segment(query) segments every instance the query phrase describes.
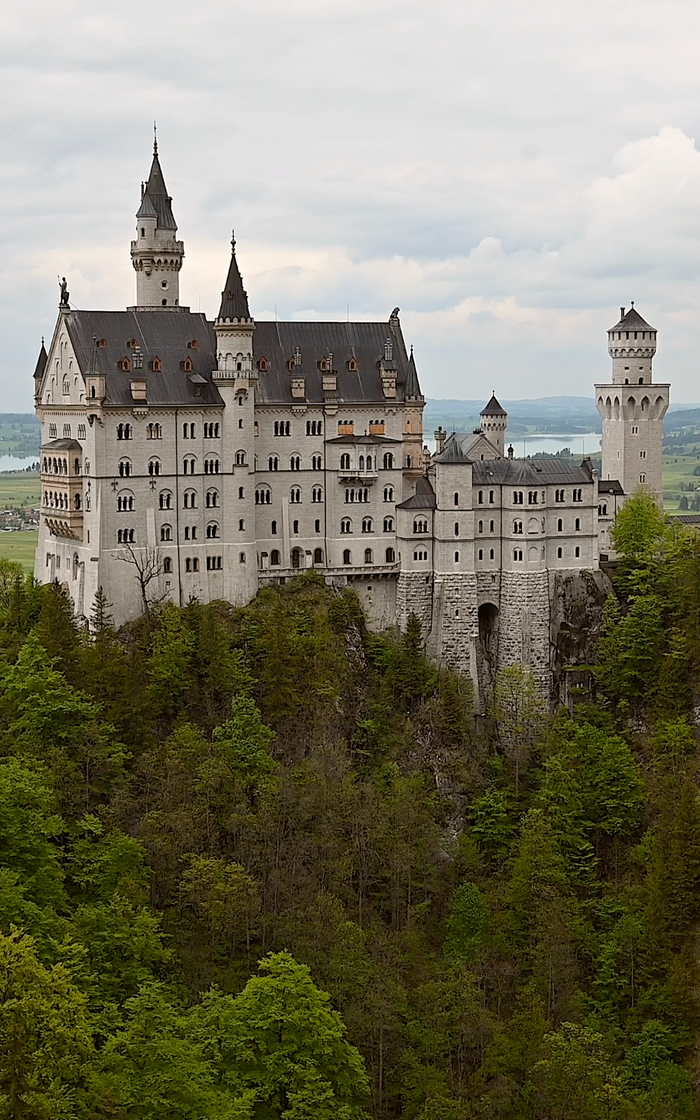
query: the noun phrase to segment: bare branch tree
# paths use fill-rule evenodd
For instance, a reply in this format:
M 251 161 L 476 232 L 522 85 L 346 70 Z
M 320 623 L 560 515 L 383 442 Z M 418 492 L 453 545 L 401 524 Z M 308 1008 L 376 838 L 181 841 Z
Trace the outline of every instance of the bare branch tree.
M 168 598 L 169 591 L 165 590 L 153 595 L 153 588 L 149 595 L 149 588 L 154 580 L 158 580 L 163 573 L 163 563 L 159 547 L 153 546 L 135 547 L 131 544 L 127 543 L 122 554 L 117 556 L 118 559 L 134 566 L 136 575 L 139 585 L 144 614 L 148 612 Z

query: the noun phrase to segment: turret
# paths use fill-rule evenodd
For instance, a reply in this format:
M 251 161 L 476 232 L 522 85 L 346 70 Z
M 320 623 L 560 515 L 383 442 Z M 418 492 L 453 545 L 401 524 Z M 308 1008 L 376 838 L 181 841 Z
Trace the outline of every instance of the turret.
M 481 420 L 480 428 L 483 433 L 497 449 L 500 456 L 504 457 L 505 437 L 507 426 L 507 413 L 502 407 L 496 398 L 493 392 L 492 397 L 480 414 Z
M 612 383 L 617 384 L 650 384 L 652 380 L 652 361 L 656 352 L 657 338 L 657 331 L 646 322 L 636 310 L 633 303 L 626 313 L 624 305 L 620 309 L 620 320 L 608 332 L 608 351 L 612 359 Z
M 177 228 L 172 209 L 172 199 L 168 194 L 159 160 L 157 142 L 154 141 L 153 158 L 148 180 L 141 188 L 141 200 L 137 215 L 136 240 L 131 242 L 131 257 L 137 280 L 136 305 L 129 310 L 189 310 L 179 306 L 179 274 L 184 258 L 184 243 L 176 238 Z
M 255 324 L 250 313 L 247 294 L 244 288 L 235 253 L 235 238 L 232 233 L 230 263 L 217 317 L 214 324 L 217 342 L 217 368 L 213 374 L 215 381 L 257 379 L 257 373 L 253 365 L 253 335 Z

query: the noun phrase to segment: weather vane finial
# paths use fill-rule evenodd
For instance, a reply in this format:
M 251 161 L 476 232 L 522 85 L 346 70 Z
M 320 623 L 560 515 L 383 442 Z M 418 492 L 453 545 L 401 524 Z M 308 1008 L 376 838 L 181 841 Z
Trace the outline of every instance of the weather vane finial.
M 232 252 L 235 251 L 235 244 L 236 246 L 235 237 L 235 233 L 234 229 L 232 229 L 231 234 L 231 244 Z
M 157 123 L 154 119 L 153 127 L 154 135 L 154 155 L 158 155 L 157 134 Z

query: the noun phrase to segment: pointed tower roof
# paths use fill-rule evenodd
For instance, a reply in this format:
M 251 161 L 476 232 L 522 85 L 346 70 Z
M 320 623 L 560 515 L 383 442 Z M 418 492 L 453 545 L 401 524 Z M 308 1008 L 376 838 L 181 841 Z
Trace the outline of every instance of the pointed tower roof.
M 636 329 L 655 331 L 656 329 L 643 319 L 634 306 L 634 301 L 629 309 L 625 314 L 625 308 L 621 306 L 621 316 L 619 321 L 610 330 L 612 331 Z
M 493 393 L 492 392 L 492 397 L 481 412 L 480 416 L 489 416 L 494 415 L 507 416 L 507 412 L 502 407 Z
M 42 337 L 42 342 L 34 373 L 34 379 L 37 381 L 42 378 L 45 370 L 48 359 L 47 352 L 45 348 L 44 340 Z
M 242 278 L 238 266 L 235 253 L 235 238 L 232 233 L 231 246 L 231 259 L 217 320 L 251 320 L 247 294 L 243 286 Z
M 405 393 L 405 398 L 421 398 L 422 394 L 418 379 L 412 345 L 406 374 Z
M 177 227 L 172 210 L 172 199 L 168 194 L 159 160 L 157 141 L 154 141 L 153 158 L 148 179 L 143 190 L 141 204 L 137 213 L 137 218 L 157 216 L 158 228 L 163 229 L 177 231 Z

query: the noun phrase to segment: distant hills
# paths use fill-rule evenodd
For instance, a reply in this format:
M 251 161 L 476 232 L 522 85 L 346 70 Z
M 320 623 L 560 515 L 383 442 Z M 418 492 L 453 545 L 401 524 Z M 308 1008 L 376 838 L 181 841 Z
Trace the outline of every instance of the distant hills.
M 511 434 L 553 434 L 572 435 L 601 431 L 600 418 L 591 397 L 563 396 L 553 396 L 534 399 L 502 399 L 501 403 L 508 413 L 508 429 Z M 426 436 L 440 425 L 448 431 L 469 431 L 479 426 L 481 410 L 486 400 L 428 399 L 424 416 Z M 700 404 L 677 404 L 670 407 L 665 423 L 665 431 L 675 431 L 681 428 L 700 425 Z

